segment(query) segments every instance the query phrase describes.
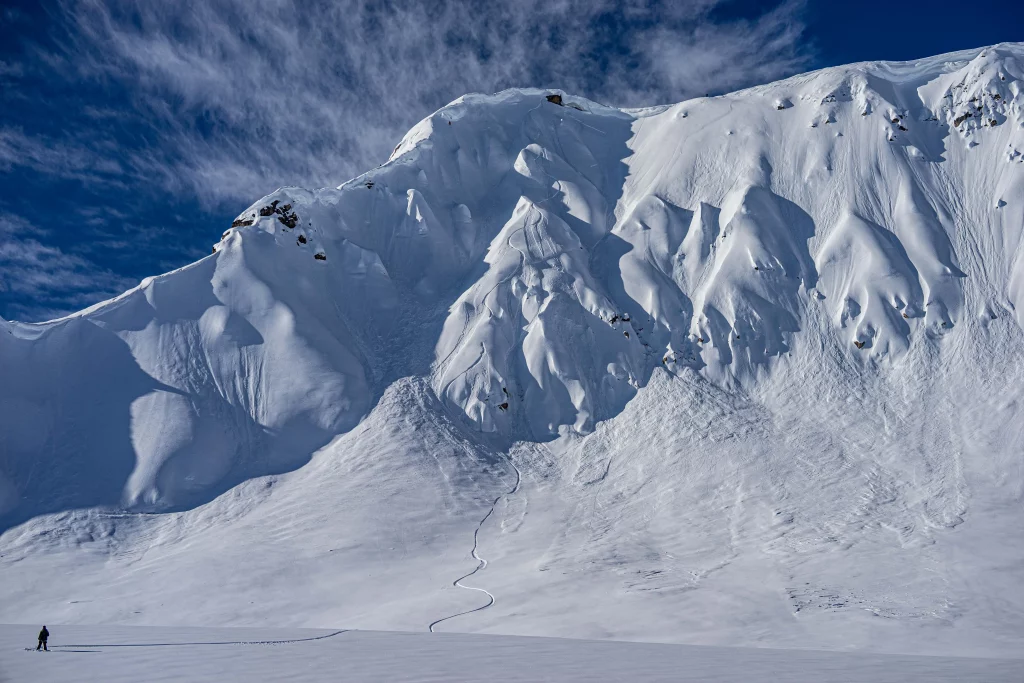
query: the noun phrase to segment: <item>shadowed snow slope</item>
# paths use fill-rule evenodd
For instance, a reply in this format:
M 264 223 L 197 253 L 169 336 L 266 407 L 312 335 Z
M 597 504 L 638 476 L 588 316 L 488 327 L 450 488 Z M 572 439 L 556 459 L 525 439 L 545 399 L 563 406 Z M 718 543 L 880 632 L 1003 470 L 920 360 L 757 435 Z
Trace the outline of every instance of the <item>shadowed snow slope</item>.
M 1024 347 L 1024 44 L 1008 44 L 908 63 L 865 63 L 815 72 L 735 94 L 625 112 L 563 94 L 560 106 L 533 89 L 463 97 L 416 125 L 383 166 L 334 190 L 281 189 L 244 211 L 207 258 L 68 318 L 37 325 L 0 321 L 0 620 L 414 628 L 494 602 L 438 625 L 447 630 L 705 643 L 996 655 L 1024 651 L 1024 459 L 1021 454 Z

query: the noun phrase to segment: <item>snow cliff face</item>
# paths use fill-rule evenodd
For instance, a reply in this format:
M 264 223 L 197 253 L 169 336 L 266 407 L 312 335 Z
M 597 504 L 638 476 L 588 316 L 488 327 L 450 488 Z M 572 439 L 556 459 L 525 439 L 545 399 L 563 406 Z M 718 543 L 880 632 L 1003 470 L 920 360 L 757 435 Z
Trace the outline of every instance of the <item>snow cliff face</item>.
M 964 435 L 953 447 L 929 434 L 928 416 L 900 412 L 913 405 L 966 414 L 985 413 L 986 392 L 1011 391 L 1000 409 L 1015 410 L 1024 311 L 1024 46 L 1011 44 L 908 63 L 867 63 L 820 71 L 734 94 L 627 112 L 563 94 L 559 105 L 533 89 L 461 98 L 419 123 L 398 146 L 388 163 L 334 190 L 281 189 L 242 212 L 207 258 L 68 318 L 39 325 L 2 323 L 0 510 L 7 528 L 42 514 L 95 507 L 154 512 L 195 508 L 247 480 L 294 470 L 394 397 L 401 377 L 427 383 L 451 428 L 485 453 L 546 453 L 537 472 L 573 452 L 577 471 L 562 470 L 570 488 L 617 480 L 623 494 L 647 485 L 609 475 L 615 452 L 671 483 L 696 462 L 668 454 L 683 438 L 693 457 L 733 435 L 763 440 L 822 428 L 823 448 L 851 436 L 868 453 L 873 433 L 886 448 L 907 447 L 902 464 L 856 471 L 872 504 L 850 498 L 848 523 L 862 513 L 887 529 L 909 514 L 901 542 L 926 544 L 963 522 L 971 492 L 999 479 L 999 506 L 1021 496 L 1021 457 L 993 442 L 964 465 L 963 450 L 983 439 Z M 658 401 L 686 401 L 709 397 L 678 422 L 644 427 L 638 410 L 673 412 Z M 794 437 L 764 462 L 815 461 L 813 437 Z M 772 514 L 829 516 L 808 489 Z M 669 510 L 704 498 L 682 485 L 664 490 Z M 1011 414 L 994 412 L 985 434 L 1005 433 Z M 705 470 L 687 475 L 716 492 L 720 484 Z M 895 415 L 911 431 L 886 442 Z M 731 560 L 704 557 L 695 577 Z M 837 401 L 863 417 L 834 420 Z M 602 503 L 628 510 L 637 503 L 627 496 Z M 378 424 L 382 443 L 394 434 Z M 748 410 L 761 415 L 751 431 Z
M 435 392 L 479 430 L 534 440 L 550 438 L 567 429 L 587 434 L 596 422 L 617 413 L 659 364 L 672 373 L 690 367 L 717 381 L 742 385 L 771 370 L 772 360 L 788 352 L 806 317 L 828 315 L 836 322 L 840 352 L 869 365 L 896 363 L 918 337 L 948 333 L 988 307 L 1017 309 L 1016 263 L 1007 260 L 1016 250 L 1021 208 L 1004 205 L 1021 192 L 1022 103 L 1019 54 L 1005 45 L 958 60 L 933 60 L 911 65 L 872 65 L 828 70 L 732 95 L 629 114 L 566 97 L 566 107 L 549 103 L 539 91 L 463 98 L 424 121 L 397 147 L 392 163 L 336 190 L 311 193 L 283 190 L 248 210 L 258 223 L 228 236 L 219 249 L 264 232 L 288 248 L 295 233 L 307 233 L 300 250 L 323 252 L 329 272 L 337 261 L 372 261 L 387 299 L 378 317 L 386 318 L 393 297 L 450 305 L 431 368 Z M 992 288 L 966 301 L 967 276 L 960 262 L 974 255 L 972 241 L 999 240 L 999 263 L 988 257 L 974 279 Z M 305 225 L 290 229 L 274 216 L 258 219 L 257 209 L 272 200 L 291 203 Z M 358 308 L 377 308 L 372 298 Z

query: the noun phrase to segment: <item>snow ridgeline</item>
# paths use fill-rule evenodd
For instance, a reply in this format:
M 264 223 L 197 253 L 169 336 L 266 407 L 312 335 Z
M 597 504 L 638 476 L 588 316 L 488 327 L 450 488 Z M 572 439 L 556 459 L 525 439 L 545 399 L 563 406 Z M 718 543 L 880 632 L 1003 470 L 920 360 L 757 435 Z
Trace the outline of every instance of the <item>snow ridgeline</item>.
M 970 340 L 994 318 L 1016 316 L 1024 291 L 1019 247 L 1024 218 L 1024 46 L 1009 44 L 904 64 L 875 63 L 828 69 L 729 95 L 645 110 L 621 111 L 563 94 L 559 105 L 538 89 L 462 97 L 415 126 L 385 165 L 335 189 L 282 188 L 243 211 L 208 257 L 75 315 L 38 326 L 4 322 L 0 353 L 6 375 L 0 393 L 5 459 L 0 462 L 0 510 L 10 525 L 42 513 L 97 505 L 161 511 L 194 506 L 249 478 L 295 469 L 337 435 L 353 429 L 395 377 L 428 376 L 439 399 L 470 428 L 507 442 L 592 432 L 596 423 L 618 414 L 659 368 L 674 374 L 695 372 L 722 387 L 753 392 L 800 340 L 844 372 L 888 375 L 909 353 L 972 356 Z

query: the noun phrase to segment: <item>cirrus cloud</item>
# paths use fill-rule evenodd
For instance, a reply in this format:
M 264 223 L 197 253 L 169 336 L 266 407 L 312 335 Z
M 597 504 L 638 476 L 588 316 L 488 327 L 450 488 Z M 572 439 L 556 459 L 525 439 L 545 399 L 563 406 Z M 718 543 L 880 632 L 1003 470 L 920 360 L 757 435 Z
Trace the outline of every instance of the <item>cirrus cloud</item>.
M 99 83 L 125 92 L 131 109 L 125 115 L 158 133 L 157 145 L 129 151 L 128 167 L 175 191 L 191 191 L 206 201 L 245 200 L 282 184 L 333 185 L 382 162 L 407 128 L 432 111 L 466 92 L 492 92 L 515 86 L 560 87 L 613 105 L 638 106 L 676 101 L 710 91 L 722 92 L 792 72 L 805 65 L 809 55 L 801 50 L 800 3 L 785 2 L 756 17 L 714 21 L 726 3 L 709 0 L 670 3 L 560 0 L 522 0 L 513 3 L 447 2 L 298 2 L 294 0 L 218 0 L 206 3 L 171 0 L 159 3 L 130 0 L 69 0 L 62 6 L 59 47 L 46 60 L 79 81 Z

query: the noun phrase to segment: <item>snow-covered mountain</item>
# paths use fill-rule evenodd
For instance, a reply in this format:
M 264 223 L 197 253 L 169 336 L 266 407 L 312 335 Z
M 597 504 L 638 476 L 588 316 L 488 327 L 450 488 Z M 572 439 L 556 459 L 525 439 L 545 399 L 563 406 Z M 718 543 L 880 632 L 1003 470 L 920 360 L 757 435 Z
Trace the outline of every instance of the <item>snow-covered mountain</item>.
M 522 90 L 462 97 L 413 127 L 384 165 L 336 189 L 283 188 L 242 212 L 206 258 L 73 316 L 39 325 L 0 321 L 0 621 L 257 624 L 455 630 L 689 642 L 957 653 L 1019 653 L 1024 633 L 1024 369 L 1024 44 L 1005 44 L 908 63 L 865 63 L 819 71 L 732 94 L 642 110 L 612 109 L 559 91 Z

